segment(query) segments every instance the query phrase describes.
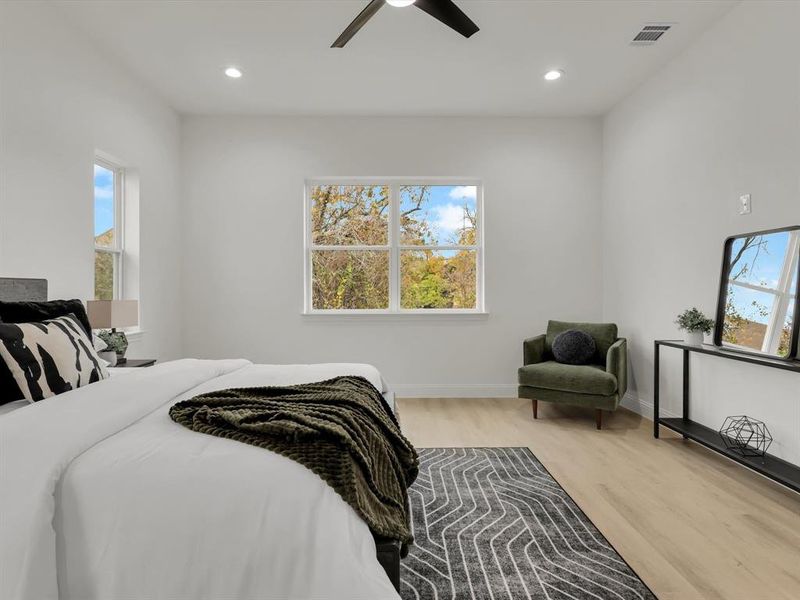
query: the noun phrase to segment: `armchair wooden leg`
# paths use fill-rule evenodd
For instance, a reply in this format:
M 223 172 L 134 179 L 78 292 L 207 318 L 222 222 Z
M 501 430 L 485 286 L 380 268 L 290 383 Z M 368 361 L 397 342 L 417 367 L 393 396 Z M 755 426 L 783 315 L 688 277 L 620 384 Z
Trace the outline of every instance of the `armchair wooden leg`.
M 538 402 L 536 399 L 532 399 L 532 406 L 533 418 L 536 419 L 538 418 Z
M 596 426 L 597 430 L 601 430 L 602 428 L 602 410 L 600 409 L 596 409 Z

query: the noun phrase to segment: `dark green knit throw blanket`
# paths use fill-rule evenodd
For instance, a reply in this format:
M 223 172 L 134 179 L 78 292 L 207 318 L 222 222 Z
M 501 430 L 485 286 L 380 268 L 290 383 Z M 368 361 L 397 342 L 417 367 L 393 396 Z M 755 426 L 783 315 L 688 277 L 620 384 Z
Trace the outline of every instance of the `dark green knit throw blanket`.
M 172 406 L 169 414 L 175 422 L 195 431 L 235 440 L 270 450 L 298 462 L 318 475 L 355 509 L 375 534 L 403 542 L 403 555 L 411 539 L 407 490 L 418 474 L 418 458 L 415 449 L 401 433 L 396 419 L 381 393 L 363 377 L 344 376 L 317 383 L 280 387 L 261 387 L 229 389 L 200 395 Z

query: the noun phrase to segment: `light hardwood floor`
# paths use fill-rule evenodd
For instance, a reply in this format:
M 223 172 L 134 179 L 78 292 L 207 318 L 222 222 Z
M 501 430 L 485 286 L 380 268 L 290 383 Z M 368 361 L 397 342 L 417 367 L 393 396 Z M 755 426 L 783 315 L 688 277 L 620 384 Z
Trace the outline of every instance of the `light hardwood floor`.
M 661 440 L 652 438 L 652 422 L 624 409 L 604 415 L 604 430 L 596 431 L 593 411 L 539 403 L 539 420 L 533 421 L 530 401 L 517 399 L 398 399 L 398 409 L 403 429 L 417 447 L 528 446 L 620 553 L 661 600 L 723 599 L 728 600 L 800 600 L 800 496 L 662 428 Z

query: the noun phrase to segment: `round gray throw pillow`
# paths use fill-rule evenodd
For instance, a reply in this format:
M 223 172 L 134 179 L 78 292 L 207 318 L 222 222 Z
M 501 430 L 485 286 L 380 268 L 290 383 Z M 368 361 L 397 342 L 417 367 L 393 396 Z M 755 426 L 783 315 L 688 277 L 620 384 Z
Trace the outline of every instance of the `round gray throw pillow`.
M 568 330 L 556 336 L 552 345 L 552 352 L 555 359 L 559 363 L 575 365 L 584 365 L 589 363 L 594 356 L 596 351 L 596 345 L 592 336 L 585 332 L 577 330 Z

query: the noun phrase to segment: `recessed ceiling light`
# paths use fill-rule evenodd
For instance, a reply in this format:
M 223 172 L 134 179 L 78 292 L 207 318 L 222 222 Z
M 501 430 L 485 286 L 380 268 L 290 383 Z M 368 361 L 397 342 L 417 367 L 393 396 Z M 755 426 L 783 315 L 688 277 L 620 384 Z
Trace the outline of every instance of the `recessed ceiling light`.
M 235 67 L 227 67 L 224 72 L 226 76 L 230 78 L 234 78 L 234 79 L 242 77 L 242 71 Z
M 417 0 L 385 0 L 388 4 L 394 7 L 405 7 L 409 6 Z
M 560 79 L 564 75 L 564 71 L 558 69 L 555 70 L 550 70 L 544 75 L 544 79 L 548 81 L 554 81 Z

